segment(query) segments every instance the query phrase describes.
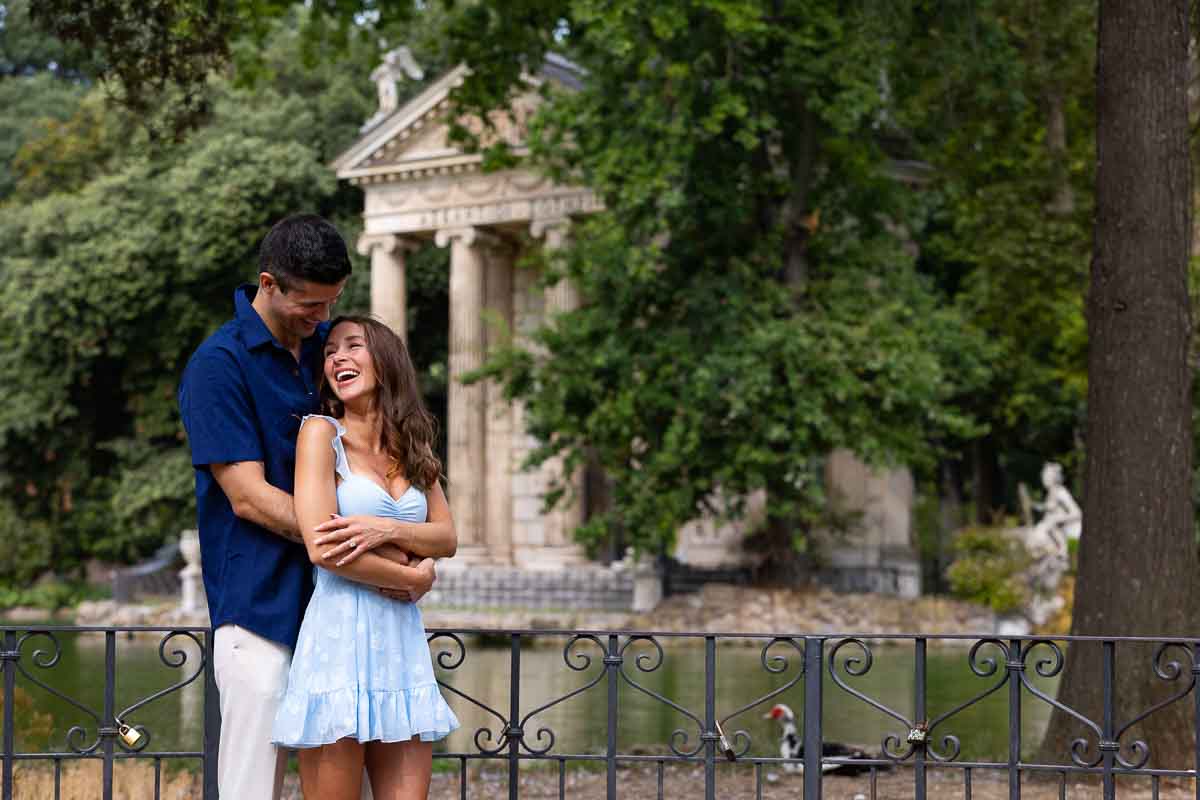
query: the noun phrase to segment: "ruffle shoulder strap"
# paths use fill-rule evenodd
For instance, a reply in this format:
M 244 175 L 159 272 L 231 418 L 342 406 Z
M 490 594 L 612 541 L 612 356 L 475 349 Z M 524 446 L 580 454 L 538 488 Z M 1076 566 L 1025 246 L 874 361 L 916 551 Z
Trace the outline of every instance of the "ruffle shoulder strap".
M 342 439 L 347 431 L 340 421 L 333 417 L 316 414 L 303 416 L 301 427 L 311 419 L 323 419 L 333 424 L 336 432 L 331 444 L 335 454 L 335 471 L 340 478 L 344 480 L 348 478 L 350 473 Z

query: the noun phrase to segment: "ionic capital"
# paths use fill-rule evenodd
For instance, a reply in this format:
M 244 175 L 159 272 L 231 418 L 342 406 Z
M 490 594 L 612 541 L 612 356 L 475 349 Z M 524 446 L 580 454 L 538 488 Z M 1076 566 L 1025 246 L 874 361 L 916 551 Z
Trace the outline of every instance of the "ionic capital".
M 364 233 L 359 238 L 356 245 L 357 252 L 363 256 L 369 256 L 373 250 L 378 248 L 382 252 L 389 254 L 405 254 L 419 249 L 420 243 L 413 239 L 393 234 L 368 234 Z
M 435 244 L 439 247 L 444 248 L 450 245 L 453 241 L 458 240 L 468 247 L 477 246 L 500 251 L 509 249 L 509 244 L 501 237 L 485 229 L 475 226 L 462 226 L 438 229 L 435 234 Z
M 571 222 L 569 218 L 561 216 L 533 220 L 530 225 L 530 234 L 535 238 L 545 238 L 545 247 L 552 249 L 561 248 L 566 242 Z

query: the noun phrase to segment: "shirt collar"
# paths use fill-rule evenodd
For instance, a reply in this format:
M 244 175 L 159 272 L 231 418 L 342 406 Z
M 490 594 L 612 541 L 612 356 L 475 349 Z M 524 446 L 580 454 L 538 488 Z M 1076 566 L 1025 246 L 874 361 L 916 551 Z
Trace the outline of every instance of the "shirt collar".
M 257 291 L 257 286 L 248 283 L 240 286 L 234 292 L 235 314 L 245 345 L 251 350 L 275 341 L 273 335 L 252 304 Z
M 248 349 L 254 349 L 270 343 L 282 348 L 273 335 L 252 304 L 257 292 L 257 285 L 248 283 L 240 286 L 235 290 L 234 298 L 235 308 L 235 318 L 239 326 L 244 343 Z M 314 345 L 319 349 L 328 333 L 330 322 L 326 321 L 320 324 L 314 334 L 302 341 L 302 353 L 307 356 L 312 353 Z

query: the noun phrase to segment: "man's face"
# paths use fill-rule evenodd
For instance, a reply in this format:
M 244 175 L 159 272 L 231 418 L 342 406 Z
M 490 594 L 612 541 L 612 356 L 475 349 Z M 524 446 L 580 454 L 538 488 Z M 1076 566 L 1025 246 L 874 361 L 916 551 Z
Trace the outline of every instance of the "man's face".
M 261 273 L 259 291 L 264 292 L 268 303 L 268 312 L 287 338 L 302 340 L 314 334 L 319 324 L 329 319 L 334 305 L 342 293 L 346 279 L 334 284 L 325 284 L 300 280 L 293 281 L 286 293 L 269 273 Z

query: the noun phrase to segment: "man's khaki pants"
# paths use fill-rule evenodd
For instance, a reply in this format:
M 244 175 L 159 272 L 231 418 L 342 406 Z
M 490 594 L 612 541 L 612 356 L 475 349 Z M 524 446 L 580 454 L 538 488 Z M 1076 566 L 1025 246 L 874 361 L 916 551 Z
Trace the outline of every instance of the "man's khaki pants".
M 217 769 L 219 794 L 222 800 L 279 800 L 287 761 L 287 750 L 271 744 L 271 733 L 278 706 L 286 689 L 291 658 L 291 649 L 235 625 L 222 625 L 214 633 L 214 676 L 220 696 L 221 728 Z M 362 800 L 372 800 L 369 785 L 364 771 Z
M 291 656 L 291 649 L 235 625 L 222 625 L 214 633 L 214 676 L 220 696 L 221 728 L 217 769 L 219 794 L 222 800 L 279 800 L 288 752 L 271 744 L 271 733 L 277 709 L 287 685 Z

